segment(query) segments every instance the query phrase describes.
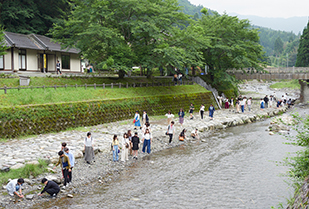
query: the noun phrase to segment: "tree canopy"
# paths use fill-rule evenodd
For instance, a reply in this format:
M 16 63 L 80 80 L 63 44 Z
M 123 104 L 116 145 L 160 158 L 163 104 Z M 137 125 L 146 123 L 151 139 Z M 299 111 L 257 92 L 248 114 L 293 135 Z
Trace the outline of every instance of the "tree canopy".
M 309 23 L 308 21 L 307 27 L 304 28 L 303 33 L 301 36 L 300 40 L 299 45 L 297 56 L 296 65 L 298 67 L 308 67 L 309 65 Z

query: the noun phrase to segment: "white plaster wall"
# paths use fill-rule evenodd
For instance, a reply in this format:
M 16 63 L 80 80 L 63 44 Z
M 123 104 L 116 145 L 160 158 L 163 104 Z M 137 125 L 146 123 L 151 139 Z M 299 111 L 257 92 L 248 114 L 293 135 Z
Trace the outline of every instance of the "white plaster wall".
M 26 69 L 28 70 L 37 71 L 38 69 L 38 62 L 37 51 L 35 50 L 27 49 L 26 52 L 26 57 L 27 61 L 26 66 L 27 64 Z
M 81 68 L 80 63 L 80 59 L 78 54 L 71 54 L 70 57 L 70 68 L 71 68 L 70 70 L 74 72 L 80 72 L 80 66 Z
M 19 50 L 15 48 L 14 51 L 14 70 L 18 71 L 19 69 Z
M 56 64 L 55 55 L 51 54 L 49 54 L 48 57 L 48 72 L 56 72 Z
M 11 49 L 7 50 L 6 49 L 6 54 L 4 56 L 4 66 L 5 64 L 4 69 L 7 70 L 11 70 Z

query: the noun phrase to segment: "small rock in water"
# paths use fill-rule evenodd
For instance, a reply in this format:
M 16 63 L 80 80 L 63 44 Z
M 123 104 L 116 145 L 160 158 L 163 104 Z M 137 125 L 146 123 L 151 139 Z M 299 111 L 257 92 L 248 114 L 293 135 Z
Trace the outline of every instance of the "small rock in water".
M 26 195 L 26 199 L 31 200 L 34 198 L 34 195 L 32 194 L 28 195 Z
M 71 194 L 67 194 L 67 197 L 72 198 L 73 198 L 73 195 Z
M 269 135 L 274 135 L 274 133 L 273 132 L 269 132 Z
M 130 200 L 135 201 L 139 201 L 141 199 L 137 198 L 133 198 Z

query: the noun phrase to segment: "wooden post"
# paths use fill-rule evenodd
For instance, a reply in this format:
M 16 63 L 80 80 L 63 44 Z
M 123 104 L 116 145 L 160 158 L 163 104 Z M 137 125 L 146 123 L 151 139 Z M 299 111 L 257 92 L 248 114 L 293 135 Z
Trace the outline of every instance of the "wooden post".
M 133 87 L 135 88 L 135 83 L 133 83 Z
M 140 84 L 140 87 L 142 87 L 142 81 Z
M 111 83 L 111 87 L 113 90 L 113 83 Z
M 87 84 L 85 84 L 85 89 L 87 89 Z
M 96 83 L 94 83 L 94 89 L 96 89 Z
M 105 89 L 105 83 L 103 83 L 103 89 Z
M 58 85 L 54 85 L 55 91 L 57 87 L 57 86 Z
M 77 84 L 75 84 L 75 88 L 77 88 Z
M 5 84 L 4 89 L 4 94 L 7 94 L 7 88 Z
M 65 90 L 67 88 L 67 84 L 65 84 Z
M 154 87 L 154 81 L 152 81 L 152 87 Z
M 126 84 L 126 88 L 128 88 L 128 81 Z
M 148 81 L 146 84 L 146 87 L 148 87 Z
M 43 89 L 45 90 L 45 85 L 43 85 Z
M 121 88 L 121 83 L 119 83 L 119 88 Z

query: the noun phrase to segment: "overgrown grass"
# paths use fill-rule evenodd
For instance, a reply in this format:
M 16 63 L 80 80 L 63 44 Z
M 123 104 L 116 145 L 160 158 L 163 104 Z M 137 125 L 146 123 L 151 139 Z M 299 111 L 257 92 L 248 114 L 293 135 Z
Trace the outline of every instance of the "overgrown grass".
M 271 85 L 270 88 L 278 88 L 280 89 L 285 88 L 296 89 L 300 89 L 300 85 L 297 79 L 293 79 L 295 80 L 285 81 L 278 82 L 276 83 Z
M 80 101 L 97 100 L 119 99 L 122 98 L 133 98 L 146 96 L 169 95 L 183 94 L 188 93 L 192 93 L 207 92 L 206 89 L 198 85 L 183 85 L 185 86 L 155 87 L 148 87 L 128 88 L 100 89 L 86 88 L 88 89 L 80 88 L 60 88 L 55 90 L 50 88 L 46 89 L 23 89 L 18 91 L 17 89 L 11 90 L 6 94 L 0 91 L 0 100 L 1 102 L 0 107 L 37 104 L 55 103 Z
M 106 83 L 104 84 L 117 83 L 127 83 L 131 84 L 135 83 L 139 83 L 166 82 L 172 82 L 171 78 L 158 78 L 148 79 L 144 77 L 138 78 L 130 78 L 126 77 L 121 79 L 117 77 L 114 78 L 110 77 L 103 78 L 91 77 L 78 77 L 71 76 L 67 77 L 31 77 L 30 80 L 30 86 L 41 86 L 45 85 L 46 86 L 63 85 L 67 84 L 68 85 L 73 85 L 78 84 L 76 85 L 92 84 L 96 83 L 97 84 L 101 84 Z M 4 87 L 5 84 L 8 87 L 18 87 L 19 85 L 19 78 L 0 78 L 0 87 Z
M 3 184 L 7 183 L 8 179 L 28 178 L 31 176 L 35 177 L 43 173 L 47 172 L 47 169 L 46 169 L 48 165 L 46 161 L 39 159 L 39 164 L 37 165 L 29 164 L 25 165 L 25 167 L 18 169 L 13 169 L 8 172 L 0 172 L 0 183 Z

